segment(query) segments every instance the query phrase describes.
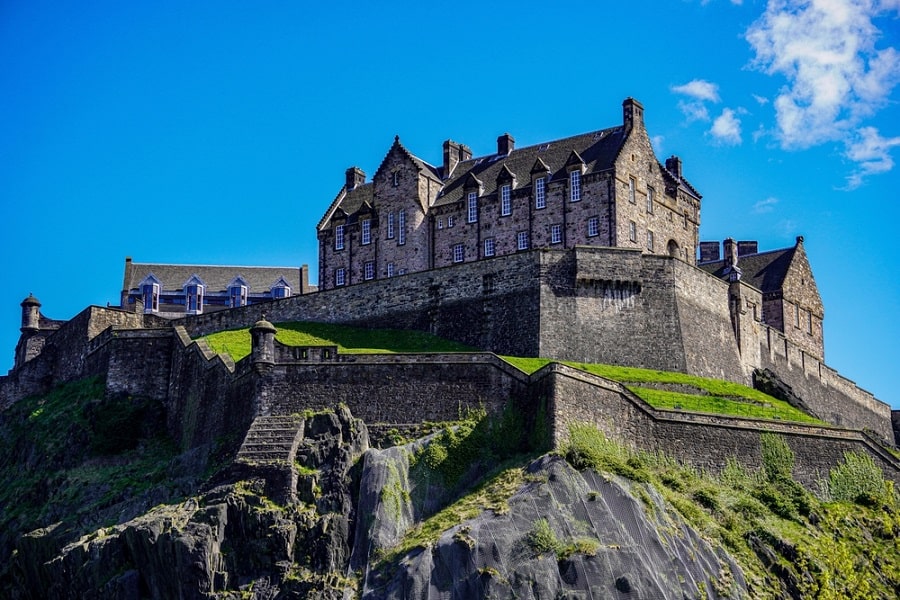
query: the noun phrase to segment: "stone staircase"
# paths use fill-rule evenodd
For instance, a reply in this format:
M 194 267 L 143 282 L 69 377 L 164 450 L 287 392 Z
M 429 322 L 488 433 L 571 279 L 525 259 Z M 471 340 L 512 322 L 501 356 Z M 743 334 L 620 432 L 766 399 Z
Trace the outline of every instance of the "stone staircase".
M 305 421 L 302 416 L 286 415 L 258 416 L 250 426 L 237 456 L 237 462 L 254 465 L 273 464 L 290 464 L 294 461 L 298 447 L 303 438 Z

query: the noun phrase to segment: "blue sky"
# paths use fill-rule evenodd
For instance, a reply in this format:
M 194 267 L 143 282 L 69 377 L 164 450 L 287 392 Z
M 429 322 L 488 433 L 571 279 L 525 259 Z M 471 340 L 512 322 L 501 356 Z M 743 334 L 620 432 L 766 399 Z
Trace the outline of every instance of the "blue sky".
M 898 409 L 900 402 L 894 381 L 900 335 L 896 227 L 900 219 L 900 177 L 894 161 L 900 152 L 900 0 L 598 2 L 359 3 L 239 2 L 53 2 L 13 0 L 0 3 L 0 312 L 0 373 L 11 367 L 23 298 L 33 291 L 47 317 L 68 319 L 90 304 L 118 303 L 126 255 L 137 261 L 209 264 L 310 265 L 316 275 L 315 224 L 341 187 L 347 166 L 359 166 L 371 177 L 397 134 L 406 147 L 426 161 L 441 163 L 441 143 L 449 138 L 468 144 L 477 156 L 494 152 L 497 136 L 509 131 L 519 147 L 620 124 L 623 98 L 640 99 L 658 157 L 681 156 L 685 175 L 703 195 L 701 239 L 756 239 L 763 250 L 789 246 L 802 234 L 825 305 L 826 362 Z

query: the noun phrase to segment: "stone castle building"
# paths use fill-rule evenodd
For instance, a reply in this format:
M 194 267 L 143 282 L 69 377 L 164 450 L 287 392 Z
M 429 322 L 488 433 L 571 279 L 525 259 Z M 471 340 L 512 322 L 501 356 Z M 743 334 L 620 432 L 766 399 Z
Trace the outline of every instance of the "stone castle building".
M 519 149 L 509 133 L 498 137 L 496 154 L 474 158 L 468 146 L 448 140 L 443 143 L 443 165 L 435 167 L 412 154 L 396 138 L 370 183 L 363 172 L 355 167 L 346 170 L 346 182 L 319 223 L 319 286 L 326 289 L 546 247 L 568 249 L 578 245 L 637 248 L 649 253 L 673 256 L 693 264 L 697 250 L 701 196 L 683 176 L 681 161 L 673 155 L 662 166 L 654 155 L 644 123 L 642 105 L 631 97 L 623 102 L 623 125 Z

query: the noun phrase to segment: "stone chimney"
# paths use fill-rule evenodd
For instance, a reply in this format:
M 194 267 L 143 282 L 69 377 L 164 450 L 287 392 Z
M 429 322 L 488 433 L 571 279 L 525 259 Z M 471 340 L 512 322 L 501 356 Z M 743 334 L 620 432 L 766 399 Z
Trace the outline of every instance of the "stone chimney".
M 471 159 L 472 154 L 470 149 L 464 145 L 447 139 L 443 144 L 443 177 L 446 178 L 450 176 L 458 163 Z
M 679 181 L 682 177 L 682 163 L 680 158 L 674 155 L 673 155 L 666 159 L 665 166 L 668 171 L 673 174 Z
M 509 133 L 505 133 L 497 138 L 497 155 L 509 155 L 514 148 L 515 140 Z
M 354 166 L 346 170 L 345 177 L 346 175 L 346 187 L 348 191 L 354 189 L 365 182 L 365 172 L 359 168 Z
M 758 253 L 758 241 L 737 241 L 737 253 L 738 257 L 750 255 Z
M 720 260 L 720 242 L 700 242 L 700 256 L 699 263 L 714 262 Z
M 738 259 L 738 248 L 737 244 L 733 238 L 728 238 L 723 241 L 725 267 L 732 267 L 737 265 Z
M 643 112 L 644 108 L 640 102 L 632 98 L 627 98 L 623 103 L 623 123 L 626 130 L 629 131 L 634 127 L 643 127 Z

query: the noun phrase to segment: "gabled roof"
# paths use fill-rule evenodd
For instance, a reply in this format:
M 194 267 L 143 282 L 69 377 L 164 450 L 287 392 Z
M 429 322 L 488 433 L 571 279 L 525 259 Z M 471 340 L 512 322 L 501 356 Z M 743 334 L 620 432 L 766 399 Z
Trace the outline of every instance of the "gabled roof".
M 248 286 L 251 293 L 261 293 L 268 292 L 273 284 L 281 277 L 295 290 L 301 290 L 301 271 L 299 267 L 216 266 L 137 263 L 126 261 L 125 275 L 123 289 L 127 291 L 137 289 L 143 280 L 152 275 L 159 281 L 162 290 L 181 291 L 186 282 L 195 276 L 199 277 L 206 286 L 207 293 L 227 290 L 229 284 L 237 277 L 243 278 Z
M 438 169 L 414 155 L 401 144 L 399 136 L 395 136 L 394 141 L 375 173 L 373 179 L 377 178 L 383 168 L 390 153 L 396 149 L 408 158 L 413 164 L 419 172 L 428 176 L 438 182 L 442 180 Z
M 475 158 L 459 163 L 444 184 L 443 189 L 433 205 L 443 205 L 456 202 L 462 198 L 462 189 L 467 175 L 471 174 L 483 182 L 496 182 L 501 171 L 504 167 L 519 177 L 519 181 L 531 183 L 530 175 L 540 160 L 551 175 L 551 180 L 567 176 L 565 166 L 574 151 L 585 164 L 585 173 L 601 172 L 613 168 L 615 159 L 626 137 L 624 126 L 615 127 L 531 146 L 515 149 L 509 154 L 494 154 Z M 483 193 L 491 193 L 496 189 L 485 189 Z
M 737 266 L 742 272 L 741 280 L 765 293 L 780 291 L 796 251 L 796 247 L 782 249 L 740 256 L 737 262 Z M 728 279 L 724 260 L 704 263 L 699 263 L 698 267 L 722 279 Z

